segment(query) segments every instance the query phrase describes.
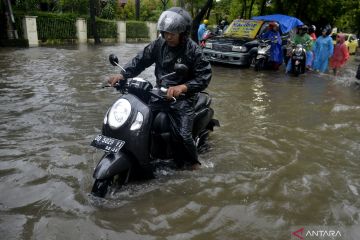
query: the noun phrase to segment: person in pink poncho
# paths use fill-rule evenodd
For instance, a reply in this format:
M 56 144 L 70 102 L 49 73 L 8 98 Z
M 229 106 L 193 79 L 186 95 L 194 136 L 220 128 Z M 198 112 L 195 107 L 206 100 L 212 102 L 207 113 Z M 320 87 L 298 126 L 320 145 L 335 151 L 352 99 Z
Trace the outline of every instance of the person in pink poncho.
M 334 52 L 332 57 L 330 61 L 330 65 L 333 70 L 334 75 L 337 75 L 340 68 L 343 67 L 349 58 L 349 54 L 348 49 L 345 43 L 345 36 L 342 34 L 338 34 L 336 37 L 336 44 L 334 48 Z

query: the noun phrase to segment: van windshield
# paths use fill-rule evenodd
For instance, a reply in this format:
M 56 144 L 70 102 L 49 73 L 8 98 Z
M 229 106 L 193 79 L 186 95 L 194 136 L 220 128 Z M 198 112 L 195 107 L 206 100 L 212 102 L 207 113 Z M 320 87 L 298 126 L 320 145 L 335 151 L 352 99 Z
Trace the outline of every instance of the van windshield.
M 226 30 L 224 34 L 226 37 L 247 38 L 254 39 L 256 36 L 263 23 L 263 21 L 251 20 L 235 19 Z

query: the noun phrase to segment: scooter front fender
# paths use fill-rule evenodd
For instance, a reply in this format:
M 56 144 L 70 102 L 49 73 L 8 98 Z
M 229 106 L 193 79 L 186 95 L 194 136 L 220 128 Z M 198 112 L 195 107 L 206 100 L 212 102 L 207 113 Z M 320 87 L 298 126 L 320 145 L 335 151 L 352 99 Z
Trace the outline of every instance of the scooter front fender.
M 264 59 L 267 57 L 263 54 L 258 54 L 256 57 L 256 59 Z
M 111 153 L 105 154 L 99 162 L 95 169 L 93 174 L 93 178 L 98 179 L 105 179 L 110 178 L 121 172 L 126 170 L 130 168 L 131 166 L 131 160 L 130 156 L 121 151 L 116 153 Z

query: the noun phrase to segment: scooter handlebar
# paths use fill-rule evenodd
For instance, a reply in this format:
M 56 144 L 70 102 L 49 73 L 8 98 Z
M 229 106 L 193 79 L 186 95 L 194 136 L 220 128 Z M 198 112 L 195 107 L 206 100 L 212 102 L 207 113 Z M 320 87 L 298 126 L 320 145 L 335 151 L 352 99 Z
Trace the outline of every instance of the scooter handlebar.
M 169 88 L 161 87 L 159 88 L 155 88 L 150 91 L 151 95 L 159 99 L 164 100 L 168 100 L 167 95 L 166 96 L 168 89 Z M 177 100 L 177 98 L 173 97 L 172 96 L 171 100 L 174 104 Z M 179 95 L 180 99 L 182 97 L 185 97 L 185 94 L 183 93 Z

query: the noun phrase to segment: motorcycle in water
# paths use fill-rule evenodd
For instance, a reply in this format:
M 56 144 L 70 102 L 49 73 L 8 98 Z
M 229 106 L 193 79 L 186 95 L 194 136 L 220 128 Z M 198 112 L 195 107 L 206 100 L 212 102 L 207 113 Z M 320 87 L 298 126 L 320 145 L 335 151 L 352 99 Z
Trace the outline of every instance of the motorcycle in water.
M 156 99 L 162 101 L 166 104 L 171 104 L 178 100 L 173 97 L 172 101 L 166 98 L 167 89 L 163 87 L 158 88 L 153 86 L 150 82 L 141 78 L 133 78 L 119 81 L 114 87 L 123 94 L 122 96 L 114 102 L 112 106 L 108 109 L 105 115 L 102 127 L 102 134 L 96 136 L 91 145 L 105 152 L 94 170 L 93 177 L 95 180 L 91 192 L 95 196 L 104 198 L 110 186 L 117 186 L 121 187 L 132 180 L 154 178 L 153 169 L 151 166 L 151 162 L 157 159 L 171 159 L 171 147 L 169 143 L 171 139 L 170 128 L 170 120 L 166 113 L 160 111 L 156 114 L 152 112 L 149 104 L 152 99 Z M 195 109 L 195 115 L 193 129 L 193 136 L 198 150 L 204 145 L 209 133 L 215 126 L 219 126 L 219 121 L 213 118 L 214 112 L 211 106 L 211 98 L 205 91 L 198 94 Z M 161 79 L 171 76 L 185 74 L 188 70 L 187 66 L 183 64 L 174 64 L 175 71 L 162 77 Z M 118 58 L 112 54 L 108 57 L 112 65 L 120 67 Z
M 259 43 L 257 50 L 257 57 L 256 55 L 254 70 L 257 71 L 263 70 L 265 69 L 270 58 L 271 40 L 269 39 L 261 39 L 260 38 Z
M 299 76 L 300 74 L 304 74 L 306 69 L 306 51 L 305 47 L 301 44 L 298 44 L 296 45 L 292 43 L 292 49 L 290 54 L 290 58 L 291 64 L 290 73 L 294 74 L 295 76 Z
M 206 44 L 206 40 L 215 36 L 216 36 L 212 31 L 208 30 L 206 30 L 203 35 L 199 45 L 203 48 L 204 48 Z

